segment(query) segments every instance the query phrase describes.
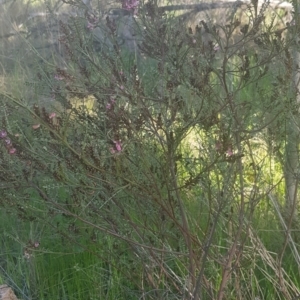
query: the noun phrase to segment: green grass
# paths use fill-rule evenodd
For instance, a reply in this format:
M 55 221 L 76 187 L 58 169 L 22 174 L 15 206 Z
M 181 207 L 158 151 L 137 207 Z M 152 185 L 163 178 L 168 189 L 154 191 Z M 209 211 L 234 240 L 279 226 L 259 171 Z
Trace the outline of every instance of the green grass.
M 39 247 L 35 248 L 31 242 L 36 241 L 29 238 L 37 232 L 32 232 L 33 224 L 25 221 L 20 221 L 17 216 L 7 215 L 2 209 L 1 214 L 1 227 L 3 234 L 1 238 L 0 269 L 0 275 L 1 281 L 10 285 L 21 299 L 39 299 L 44 300 L 49 299 L 72 299 L 76 300 L 85 299 L 130 299 L 130 293 L 126 289 L 134 288 L 131 283 L 127 281 L 123 274 L 121 262 L 127 254 L 121 254 L 117 259 L 109 254 L 112 250 L 111 247 L 117 247 L 118 243 L 112 241 L 107 237 L 103 237 L 89 242 L 78 234 L 75 242 L 82 245 L 78 247 L 51 230 L 43 229 L 40 238 L 35 240 L 41 241 Z M 19 227 L 15 227 L 18 222 Z
M 51 228 L 41 227 L 38 223 L 21 220 L 15 215 L 7 215 L 6 211 L 1 209 L 0 224 L 3 234 L 1 238 L 0 275 L 1 281 L 10 284 L 22 300 L 33 299 L 49 300 L 54 299 L 72 299 L 76 300 L 87 299 L 138 299 L 135 293 L 136 286 L 130 277 L 126 278 L 130 269 L 135 270 L 137 277 L 142 276 L 138 268 L 133 268 L 134 262 L 130 248 L 124 247 L 113 239 L 98 235 L 96 241 L 88 240 L 84 234 L 77 234 L 76 240 L 81 246 L 75 244 L 54 232 Z M 251 247 L 253 247 L 250 242 L 244 255 L 241 278 L 245 277 L 243 287 L 251 294 L 267 300 L 284 298 L 277 294 L 273 280 L 276 281 L 274 271 L 266 263 L 262 256 L 252 257 Z M 270 207 L 265 207 L 265 213 L 262 208 L 256 211 L 257 220 L 253 227 L 259 229 L 258 234 L 266 249 L 270 250 L 270 254 L 276 261 L 276 253 L 283 243 L 283 233 Z M 290 251 L 286 251 L 282 265 L 290 279 L 299 287 L 300 278 L 298 268 Z M 206 274 L 217 287 L 220 283 L 221 269 L 212 261 L 207 264 Z M 224 227 L 221 222 L 215 236 L 216 246 L 220 248 L 217 253 L 225 253 L 227 246 L 227 234 L 224 235 Z M 182 276 L 186 272 L 183 264 L 175 260 L 169 262 L 172 269 Z M 36 239 L 40 241 L 40 246 L 35 249 L 29 244 Z M 187 209 L 197 212 L 193 203 L 188 201 Z M 202 205 L 200 217 L 205 215 L 205 209 Z M 203 218 L 204 224 L 197 224 L 200 228 L 205 226 L 206 222 Z M 234 294 L 226 299 L 236 299 Z M 249 286 L 249 277 L 253 281 Z M 30 256 L 25 256 L 27 251 Z

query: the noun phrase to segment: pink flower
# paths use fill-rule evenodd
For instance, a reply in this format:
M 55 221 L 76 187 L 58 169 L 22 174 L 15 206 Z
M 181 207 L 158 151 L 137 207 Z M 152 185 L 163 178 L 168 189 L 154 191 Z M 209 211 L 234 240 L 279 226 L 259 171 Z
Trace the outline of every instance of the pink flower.
M 114 141 L 116 150 L 118 151 L 116 152 L 121 152 L 122 150 L 121 142 L 119 141 Z
M 49 119 L 51 119 L 55 117 L 56 117 L 56 113 L 54 112 L 53 112 L 49 114 Z
M 122 151 L 122 145 L 120 140 L 116 141 L 113 141 L 114 145 L 114 147 L 110 147 L 109 150 L 112 154 L 118 153 Z
M 220 46 L 216 44 L 213 49 L 214 49 L 215 53 L 216 52 L 220 50 Z
M 9 155 L 10 153 L 11 155 L 16 153 L 16 149 L 14 148 L 10 148 L 8 151 Z
M 99 18 L 98 18 L 94 15 L 91 14 L 87 16 L 88 23 L 87 24 L 87 29 L 91 30 L 95 29 L 99 21 Z
M 137 9 L 139 4 L 139 1 L 137 0 L 121 0 L 122 4 L 122 9 L 128 10 L 133 12 L 133 14 L 136 14 L 137 13 Z
M 34 124 L 36 125 L 32 125 L 32 128 L 35 130 L 39 128 L 40 126 L 40 124 Z
M 96 26 L 92 23 L 88 22 L 87 25 L 87 29 L 91 30 L 92 31 Z
M 115 103 L 116 102 L 114 98 L 110 97 L 110 103 L 109 101 L 106 105 L 106 109 L 108 110 L 112 109 Z
M 0 138 L 2 139 L 6 137 L 7 136 L 7 132 L 5 130 L 1 130 L 0 133 Z
M 64 77 L 60 75 L 56 74 L 54 75 L 54 79 L 60 81 L 64 79 Z
M 227 151 L 227 154 L 229 157 L 233 155 L 233 152 L 230 146 Z
M 6 139 L 5 140 L 5 144 L 8 146 L 12 144 L 10 139 L 8 138 Z

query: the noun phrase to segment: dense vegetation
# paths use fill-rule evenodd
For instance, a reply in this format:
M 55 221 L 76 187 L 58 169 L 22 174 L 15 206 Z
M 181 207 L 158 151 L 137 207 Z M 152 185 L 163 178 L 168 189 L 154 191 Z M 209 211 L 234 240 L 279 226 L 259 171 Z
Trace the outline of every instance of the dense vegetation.
M 3 33 L 2 62 L 0 150 L 1 154 L 0 190 L 1 224 L 0 281 L 10 284 L 21 299 L 298 299 L 300 294 L 299 229 L 297 191 L 299 177 L 298 160 L 299 130 L 299 45 L 300 19 L 296 12 L 286 25 L 282 11 L 270 11 L 266 3 L 258 9 L 255 1 L 246 7 L 233 6 L 223 23 L 204 18 L 194 24 L 189 23 L 191 15 L 174 13 L 159 7 L 157 1 L 126 1 L 112 5 L 106 18 L 101 15 L 105 7 L 99 0 L 94 7 L 89 1 L 65 1 L 64 15 L 57 16 L 55 3 L 46 0 L 47 19 L 33 21 L 34 17 L 22 20 L 22 29 Z M 44 37 L 43 28 L 53 35 L 45 40 L 53 47 L 36 45 L 36 35 L 40 41 Z M 8 2 L 2 9 L 8 11 L 14 7 Z M 298 9 L 294 0 L 294 12 Z

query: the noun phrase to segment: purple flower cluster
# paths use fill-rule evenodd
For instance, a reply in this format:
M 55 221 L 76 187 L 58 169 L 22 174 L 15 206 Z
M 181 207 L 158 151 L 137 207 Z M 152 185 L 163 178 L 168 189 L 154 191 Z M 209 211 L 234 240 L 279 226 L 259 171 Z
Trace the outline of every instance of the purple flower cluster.
M 16 149 L 13 146 L 11 141 L 7 136 L 7 132 L 5 130 L 1 130 L 0 133 L 0 139 L 2 139 L 7 150 L 10 155 L 11 153 L 11 155 L 16 153 Z
M 96 28 L 99 22 L 99 18 L 91 14 L 89 15 L 87 15 L 87 19 L 88 21 L 87 25 L 87 29 L 91 30 L 91 31 Z
M 122 150 L 122 144 L 120 140 L 116 140 L 118 141 L 113 141 L 114 146 L 109 149 L 112 154 L 120 153 Z
M 7 137 L 7 132 L 5 130 L 1 130 L 0 133 L 0 138 L 3 139 Z
M 113 109 L 114 108 L 115 100 L 115 99 L 111 97 L 110 100 L 106 105 L 106 109 L 109 110 Z
M 127 11 L 132 11 L 134 15 L 137 14 L 139 2 L 138 0 L 121 0 L 122 4 L 122 9 L 129 10 Z

